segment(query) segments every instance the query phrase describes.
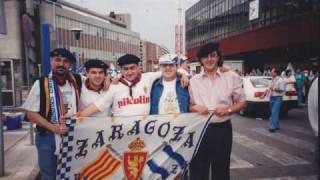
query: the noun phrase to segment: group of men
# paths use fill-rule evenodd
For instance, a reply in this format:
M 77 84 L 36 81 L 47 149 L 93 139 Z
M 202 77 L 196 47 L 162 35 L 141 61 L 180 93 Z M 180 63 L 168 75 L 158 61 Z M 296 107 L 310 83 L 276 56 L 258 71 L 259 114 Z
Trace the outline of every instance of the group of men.
M 108 67 L 102 60 L 90 60 L 85 63 L 87 78 L 82 77 L 69 71 L 71 66 L 76 60 L 67 49 L 56 49 L 51 52 L 51 71 L 49 75 L 41 78 L 35 82 L 23 107 L 27 110 L 27 116 L 30 121 L 37 124 L 36 145 L 38 153 L 38 160 L 42 179 L 55 179 L 57 164 L 57 158 L 54 154 L 56 148 L 54 134 L 64 135 L 68 130 L 63 119 L 66 115 L 87 116 L 97 116 L 101 117 L 108 116 L 126 116 L 156 114 L 174 114 L 192 112 L 197 112 L 205 114 L 211 111 L 215 114 L 210 118 L 210 123 L 202 139 L 198 152 L 190 164 L 190 179 L 229 179 L 229 171 L 232 140 L 232 128 L 230 119 L 232 114 L 242 109 L 245 105 L 244 93 L 241 86 L 240 76 L 231 71 L 221 71 L 218 65 L 222 66 L 222 57 L 218 43 L 208 43 L 198 51 L 197 56 L 204 69 L 203 72 L 192 77 L 178 70 L 180 64 L 184 63 L 179 56 L 172 54 L 166 54 L 159 59 L 160 71 L 154 72 L 142 73 L 140 67 L 140 60 L 136 55 L 126 54 L 118 59 L 117 63 L 121 70 L 121 75 L 117 79 L 118 83 L 110 83 L 106 71 Z M 208 176 L 210 166 L 212 170 L 213 178 Z

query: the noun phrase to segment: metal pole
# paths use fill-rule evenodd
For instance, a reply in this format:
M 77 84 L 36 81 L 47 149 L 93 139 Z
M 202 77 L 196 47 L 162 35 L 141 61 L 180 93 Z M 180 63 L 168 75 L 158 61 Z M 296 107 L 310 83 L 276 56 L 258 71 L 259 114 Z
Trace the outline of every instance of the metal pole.
M 56 2 L 54 1 L 52 1 L 53 5 L 52 3 L 53 7 L 53 24 L 54 38 L 56 45 L 54 47 L 58 48 L 60 47 L 59 44 L 58 36 L 56 28 Z
M 0 91 L 1 89 L 0 94 L 0 177 L 3 176 L 4 176 L 5 169 L 4 162 L 4 143 L 3 130 L 3 126 L 2 121 L 3 123 L 2 116 L 2 81 L 0 78 Z M 1 70 L 2 66 L 2 62 L 0 62 L 0 77 L 2 76 L 2 72 Z
M 25 51 L 25 55 L 26 69 L 27 85 L 28 91 L 30 91 L 30 80 L 29 65 L 29 58 L 28 45 L 25 43 L 24 47 Z M 33 124 L 32 122 L 29 123 L 30 139 L 30 144 L 33 145 L 34 145 L 34 139 Z

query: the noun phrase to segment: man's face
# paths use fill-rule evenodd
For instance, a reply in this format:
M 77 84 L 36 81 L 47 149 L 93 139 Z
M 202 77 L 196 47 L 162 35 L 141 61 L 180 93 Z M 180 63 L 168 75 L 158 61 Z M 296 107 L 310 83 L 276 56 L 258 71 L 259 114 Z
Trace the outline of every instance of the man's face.
M 71 61 L 68 59 L 64 57 L 52 57 L 50 63 L 53 73 L 55 73 L 59 75 L 65 75 L 65 74 L 69 69 L 71 66 Z
M 160 69 L 162 73 L 163 78 L 166 80 L 172 80 L 176 78 L 177 72 L 177 65 L 175 64 L 161 64 L 160 67 Z
M 274 68 L 271 70 L 271 75 L 272 77 L 276 77 L 277 75 L 277 74 Z
M 92 83 L 94 85 L 98 86 L 102 84 L 105 78 L 106 74 L 102 68 L 90 68 L 87 73 L 87 77 L 88 77 L 90 83 Z
M 216 69 L 218 67 L 217 64 L 220 57 L 218 55 L 216 51 L 209 53 L 208 56 L 201 58 L 200 61 L 202 62 L 203 66 L 206 71 L 212 71 Z
M 138 64 L 128 64 L 121 66 L 121 73 L 124 77 L 126 80 L 131 81 L 132 81 L 141 73 L 140 68 Z
M 188 61 L 185 61 L 185 62 L 181 64 L 181 67 L 186 70 L 186 71 L 190 73 L 190 66 Z

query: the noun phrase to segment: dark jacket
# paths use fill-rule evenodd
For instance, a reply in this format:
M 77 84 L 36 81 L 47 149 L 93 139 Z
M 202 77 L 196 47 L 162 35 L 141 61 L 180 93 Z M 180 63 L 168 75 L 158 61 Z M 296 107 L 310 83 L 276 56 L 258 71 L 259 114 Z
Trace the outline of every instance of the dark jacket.
M 188 112 L 189 108 L 190 97 L 189 94 L 188 89 L 187 87 L 183 88 L 181 85 L 180 77 L 178 76 L 177 75 L 176 82 L 176 92 L 178 100 L 180 112 L 183 113 L 184 113 Z M 157 79 L 153 84 L 151 92 L 151 103 L 150 114 L 158 114 L 159 112 L 159 103 L 161 96 L 163 92 L 163 78 L 159 78 L 161 79 Z

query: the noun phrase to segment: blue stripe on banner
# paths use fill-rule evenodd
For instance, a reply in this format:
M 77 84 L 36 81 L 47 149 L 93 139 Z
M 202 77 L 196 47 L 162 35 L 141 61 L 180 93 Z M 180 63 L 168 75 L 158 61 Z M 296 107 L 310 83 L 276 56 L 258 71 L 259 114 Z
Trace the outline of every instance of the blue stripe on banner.
M 158 166 L 152 159 L 147 162 L 147 163 L 149 167 L 153 173 L 157 173 L 161 175 L 162 179 L 166 179 L 169 175 L 169 173 L 166 169 L 159 166 Z
M 186 162 L 182 155 L 181 155 L 178 153 L 173 151 L 172 147 L 170 145 L 166 145 L 163 150 L 168 156 L 176 161 L 182 169 L 186 166 Z

